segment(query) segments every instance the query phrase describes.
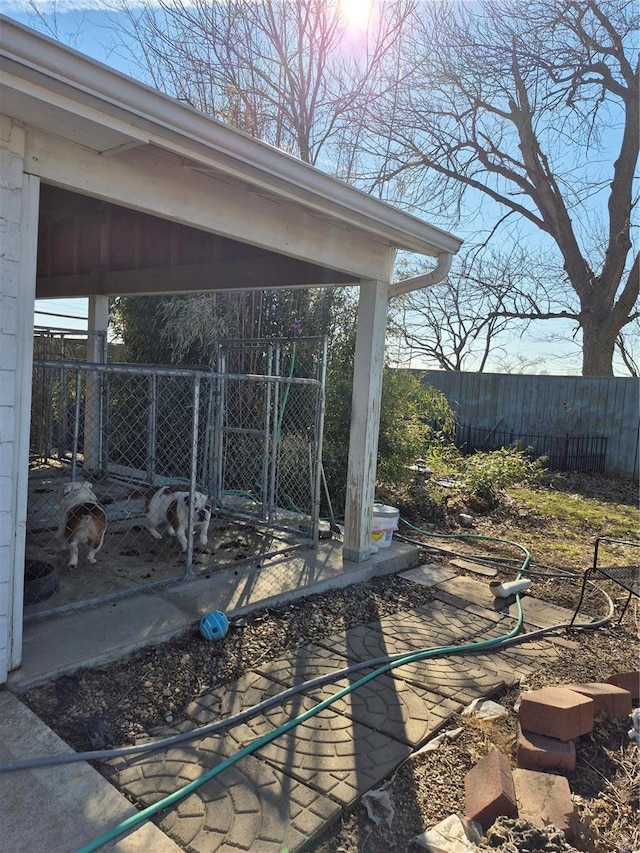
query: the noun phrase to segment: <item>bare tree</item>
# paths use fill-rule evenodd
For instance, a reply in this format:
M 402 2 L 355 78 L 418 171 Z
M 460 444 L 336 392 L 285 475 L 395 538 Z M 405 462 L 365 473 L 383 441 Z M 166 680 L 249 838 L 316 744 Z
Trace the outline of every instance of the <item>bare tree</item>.
M 416 5 L 415 0 L 398 0 L 377 5 L 369 27 L 355 38 L 343 16 L 341 4 L 317 0 L 224 0 L 146 0 L 131 6 L 128 0 L 113 0 L 113 8 L 126 13 L 130 25 L 122 40 L 122 47 L 138 62 L 157 87 L 190 104 L 329 172 L 341 162 L 344 177 L 344 134 L 351 138 L 350 119 L 353 113 L 360 114 L 367 99 L 371 98 L 371 86 L 392 45 L 400 40 L 404 21 Z
M 377 158 L 378 181 L 395 187 L 397 196 L 423 210 L 468 204 L 470 189 L 487 200 L 478 216 L 502 210 L 503 221 L 519 220 L 526 226 L 519 239 L 541 233 L 550 251 L 559 252 L 567 284 L 560 304 L 551 302 L 544 311 L 535 301 L 504 313 L 525 320 L 558 318 L 573 321 L 582 333 L 583 375 L 611 375 L 614 346 L 623 327 L 638 317 L 639 260 L 632 253 L 631 229 L 635 170 L 638 158 L 640 118 L 638 55 L 638 6 L 628 0 L 482 0 L 477 4 L 442 3 L 421 5 L 403 44 L 411 71 L 403 77 L 401 87 L 369 104 L 369 156 Z
M 616 354 L 631 377 L 640 377 L 640 321 L 637 317 L 624 331 L 619 334 L 616 340 Z
M 411 358 L 452 371 L 471 370 L 481 372 L 492 366 L 509 373 L 531 369 L 540 359 L 518 351 L 514 343 L 525 331 L 530 321 L 513 319 L 503 314 L 520 298 L 545 289 L 542 274 L 538 269 L 539 280 L 534 273 L 535 265 L 532 256 L 516 250 L 507 255 L 490 251 L 478 252 L 471 247 L 455 259 L 452 272 L 442 284 L 408 294 L 393 308 L 391 330 Z M 410 274 L 417 274 L 420 270 L 411 270 Z

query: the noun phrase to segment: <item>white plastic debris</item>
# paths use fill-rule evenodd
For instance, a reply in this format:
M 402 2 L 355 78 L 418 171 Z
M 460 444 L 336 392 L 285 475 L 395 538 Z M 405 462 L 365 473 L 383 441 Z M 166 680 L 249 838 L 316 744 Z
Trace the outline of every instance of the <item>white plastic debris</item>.
M 484 720 L 491 720 L 503 718 L 508 716 L 508 710 L 498 703 L 491 700 L 481 698 L 477 698 L 461 711 L 461 716 L 476 716 Z
M 454 740 L 464 731 L 464 727 L 461 727 L 443 732 L 429 741 L 422 748 L 411 754 L 410 758 L 414 758 L 426 752 L 437 751 L 446 740 Z
M 374 790 L 370 790 L 362 796 L 362 802 L 365 807 L 369 818 L 377 825 L 383 823 L 390 829 L 395 812 L 388 791 L 383 788 Z
M 629 716 L 632 722 L 632 727 L 628 733 L 629 738 L 639 744 L 640 744 L 640 708 L 635 708 Z
M 531 579 L 521 578 L 516 580 L 504 582 L 492 581 L 489 585 L 492 593 L 494 597 L 507 598 L 529 588 L 532 583 Z
M 452 814 L 430 829 L 416 836 L 412 840 L 417 847 L 430 853 L 471 853 L 471 851 L 477 851 L 476 842 L 481 840 L 482 836 L 481 828 L 474 822 L 468 820 L 457 814 Z

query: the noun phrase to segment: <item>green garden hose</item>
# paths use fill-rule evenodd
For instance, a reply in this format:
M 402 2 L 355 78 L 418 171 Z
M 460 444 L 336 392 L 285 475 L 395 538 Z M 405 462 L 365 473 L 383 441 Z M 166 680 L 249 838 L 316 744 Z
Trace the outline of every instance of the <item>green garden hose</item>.
M 125 820 L 78 850 L 77 853 L 91 853 L 123 834 L 130 831 L 159 812 L 184 799 L 204 784 L 217 776 L 246 756 L 251 754 L 320 712 L 335 702 L 382 674 L 401 666 L 430 658 L 489 650 L 503 645 L 518 634 L 522 626 L 523 618 L 520 596 L 516 594 L 517 612 L 516 626 L 502 637 L 460 645 L 438 647 L 398 656 L 299 715 L 278 727 L 274 731 L 260 737 L 191 782 Z M 518 578 L 531 562 L 531 554 L 524 546 L 499 538 L 474 534 L 431 535 L 405 522 L 413 529 L 423 534 L 440 538 L 470 539 L 499 542 L 519 549 L 525 555 L 517 574 Z

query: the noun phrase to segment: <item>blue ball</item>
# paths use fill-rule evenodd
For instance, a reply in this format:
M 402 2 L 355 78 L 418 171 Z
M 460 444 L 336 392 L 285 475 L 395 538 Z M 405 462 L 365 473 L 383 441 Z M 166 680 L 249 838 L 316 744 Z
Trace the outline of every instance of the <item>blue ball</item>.
M 208 641 L 221 640 L 226 636 L 229 628 L 229 622 L 227 617 L 223 611 L 212 611 L 205 614 L 200 620 L 199 627 L 201 635 Z

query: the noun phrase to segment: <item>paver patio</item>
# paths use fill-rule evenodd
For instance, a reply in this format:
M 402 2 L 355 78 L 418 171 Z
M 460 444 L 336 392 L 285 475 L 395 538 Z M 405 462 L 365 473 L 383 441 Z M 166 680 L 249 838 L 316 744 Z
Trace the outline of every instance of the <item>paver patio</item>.
M 408 663 L 376 678 L 255 751 L 201 786 L 178 806 L 157 818 L 160 827 L 187 850 L 217 853 L 295 851 L 303 849 L 367 791 L 380 785 L 413 750 L 419 748 L 474 698 L 490 695 L 540 667 L 541 655 L 558 655 L 553 643 L 542 639 L 495 653 L 459 654 Z M 309 680 L 338 671 L 356 663 L 391 655 L 494 638 L 505 634 L 515 625 L 515 612 L 505 603 L 495 604 L 485 584 L 469 579 L 441 579 L 431 604 L 362 625 L 261 664 L 229 686 L 212 690 L 186 708 L 186 719 L 179 727 L 163 729 L 164 735 L 228 718 L 295 685 L 304 685 L 300 692 L 216 736 L 196 739 L 181 747 L 136 758 L 111 760 L 105 772 L 114 784 L 143 806 L 155 802 L 276 729 L 372 670 L 366 666 L 331 683 L 304 687 Z M 535 614 L 535 623 L 553 624 L 559 615 L 527 596 L 524 607 Z

